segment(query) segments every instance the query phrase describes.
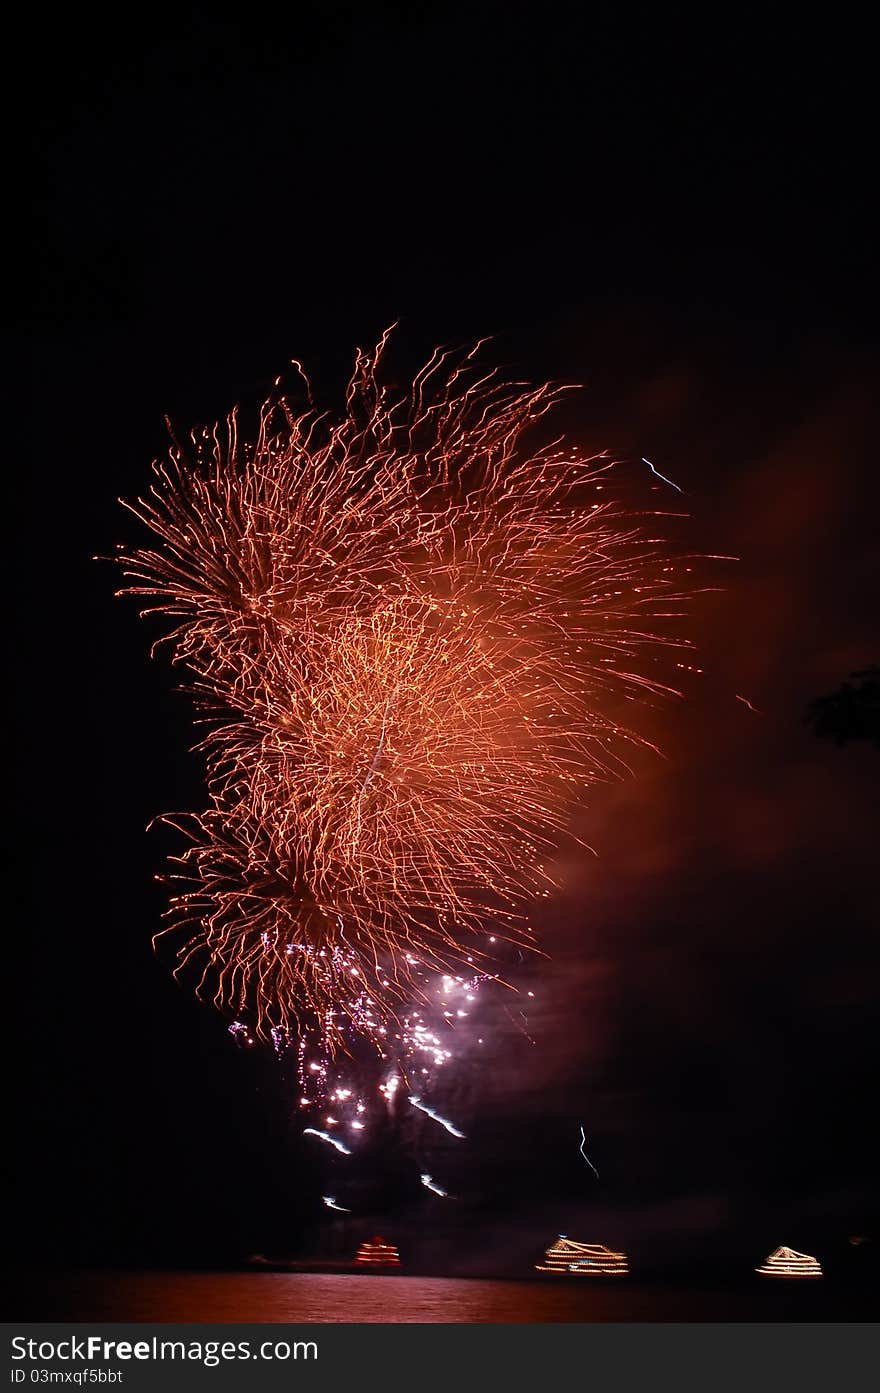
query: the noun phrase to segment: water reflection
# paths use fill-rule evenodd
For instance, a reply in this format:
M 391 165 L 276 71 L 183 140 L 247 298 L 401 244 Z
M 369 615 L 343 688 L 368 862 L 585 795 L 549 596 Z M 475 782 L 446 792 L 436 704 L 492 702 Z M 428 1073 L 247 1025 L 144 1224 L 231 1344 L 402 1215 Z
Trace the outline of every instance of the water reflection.
M 500 1281 L 370 1275 L 259 1273 L 125 1273 L 93 1272 L 37 1280 L 20 1288 L 17 1317 L 27 1319 L 254 1322 L 469 1323 L 782 1320 L 859 1318 L 847 1302 L 842 1309 L 830 1283 L 774 1285 L 755 1281 L 736 1288 L 640 1284 L 631 1281 L 605 1286 L 580 1282 Z

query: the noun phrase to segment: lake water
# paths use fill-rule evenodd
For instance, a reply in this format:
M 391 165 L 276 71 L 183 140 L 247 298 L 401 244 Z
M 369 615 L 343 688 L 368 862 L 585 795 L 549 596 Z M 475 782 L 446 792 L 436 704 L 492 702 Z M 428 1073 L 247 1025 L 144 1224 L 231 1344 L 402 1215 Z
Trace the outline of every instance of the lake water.
M 839 1286 L 825 1277 L 815 1282 L 745 1281 L 740 1286 L 655 1284 L 624 1279 L 618 1284 L 593 1284 L 588 1281 L 506 1281 L 404 1276 L 227 1272 L 90 1272 L 60 1275 L 32 1275 L 15 1282 L 8 1319 L 35 1320 L 181 1322 L 279 1322 L 431 1323 L 813 1321 L 874 1320 L 877 1308 L 868 1311 L 868 1293 Z

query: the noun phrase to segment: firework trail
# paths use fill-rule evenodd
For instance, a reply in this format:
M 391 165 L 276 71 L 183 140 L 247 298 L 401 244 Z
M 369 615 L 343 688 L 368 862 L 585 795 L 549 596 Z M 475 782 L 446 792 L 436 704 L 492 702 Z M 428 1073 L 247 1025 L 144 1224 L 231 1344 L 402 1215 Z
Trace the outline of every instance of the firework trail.
M 595 1175 L 599 1180 L 599 1173 L 587 1154 L 585 1149 L 586 1145 L 586 1135 L 582 1124 L 580 1127 L 580 1141 L 579 1150 L 581 1155 Z
M 429 1173 L 422 1173 L 420 1177 L 420 1181 L 423 1186 L 437 1195 L 443 1198 L 449 1198 L 448 1193 L 437 1184 Z
M 442 1127 L 451 1135 L 457 1138 L 464 1139 L 464 1134 L 447 1119 L 439 1115 L 434 1109 L 423 1103 L 419 1097 L 410 1096 L 408 1100 L 413 1107 L 422 1112 Z
M 526 438 L 560 399 L 564 388 L 510 384 L 478 365 L 477 353 L 436 352 L 408 388 L 393 390 L 382 379 L 387 333 L 373 353 L 359 351 L 342 415 L 334 420 L 280 392 L 263 405 L 253 440 L 242 438 L 237 412 L 156 463 L 149 496 L 127 506 L 152 533 L 151 545 L 121 553 L 125 590 L 165 621 L 172 660 L 187 676 L 203 727 L 209 798 L 204 812 L 165 818 L 187 837 L 168 877 L 173 889 L 164 929 L 176 946 L 176 972 L 233 1017 L 240 1042 L 263 1039 L 298 1052 L 303 1105 L 345 1103 L 348 1128 L 364 1128 L 333 1069 L 333 1060 L 366 1039 L 388 1065 L 385 1101 L 421 1059 L 442 1066 L 470 1006 L 436 1009 L 444 992 L 473 997 L 477 983 L 500 980 L 498 952 L 535 947 L 527 913 L 556 887 L 553 857 L 589 787 L 625 772 L 626 749 L 641 737 L 607 716 L 610 698 L 632 702 L 673 691 L 655 676 L 659 645 L 681 645 L 675 630 L 685 596 L 666 546 L 609 497 L 612 464 L 557 440 L 527 447 Z M 324 1129 L 308 1129 L 342 1151 L 344 1145 Z
M 680 493 L 684 492 L 679 485 L 666 476 L 660 473 L 655 466 L 649 459 L 642 457 L 642 462 L 646 464 L 654 475 L 659 479 Z
M 739 693 L 735 694 L 736 699 L 744 704 L 751 711 L 756 714 L 762 714 L 758 708 L 752 703 L 750 699 Z
M 348 1147 L 337 1138 L 324 1131 L 310 1127 L 304 1128 L 304 1135 L 313 1135 L 343 1154 L 350 1155 L 352 1150 Z

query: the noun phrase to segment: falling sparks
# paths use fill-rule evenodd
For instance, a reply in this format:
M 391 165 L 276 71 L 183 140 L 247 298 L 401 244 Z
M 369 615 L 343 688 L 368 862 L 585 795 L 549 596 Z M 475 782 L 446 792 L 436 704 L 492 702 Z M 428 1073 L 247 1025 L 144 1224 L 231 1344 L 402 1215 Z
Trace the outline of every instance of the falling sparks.
M 599 1173 L 587 1154 L 585 1149 L 586 1145 L 586 1136 L 583 1124 L 580 1127 L 580 1153 L 583 1158 L 595 1175 L 599 1180 Z
M 166 639 L 201 711 L 209 800 L 203 813 L 164 818 L 188 839 L 167 878 L 173 887 L 165 929 L 178 953 L 175 970 L 220 1008 L 248 1021 L 243 1040 L 270 1039 L 279 1054 L 299 1039 L 303 1107 L 330 1095 L 330 1060 L 366 1038 L 382 1060 L 423 1056 L 422 1075 L 448 1061 L 452 1028 L 467 1025 L 471 1006 L 459 998 L 425 1014 L 426 980 L 445 973 L 453 984 L 489 965 L 506 946 L 535 947 L 528 910 L 557 887 L 556 851 L 589 787 L 626 772 L 626 747 L 644 740 L 606 714 L 610 698 L 631 703 L 672 692 L 653 668 L 663 645 L 685 647 L 673 623 L 689 590 L 678 563 L 609 496 L 612 464 L 557 441 L 525 447 L 524 438 L 559 401 L 564 388 L 510 386 L 468 354 L 436 352 L 407 389 L 393 390 L 382 381 L 387 334 L 373 353 L 359 351 L 340 419 L 299 410 L 281 390 L 262 406 L 254 440 L 243 439 L 236 413 L 156 463 L 150 495 L 126 507 L 153 533 L 151 546 L 121 553 L 126 589 L 171 626 Z M 305 1040 L 318 1041 L 317 1058 L 306 1061 Z M 308 1129 L 343 1152 L 337 1137 Z M 462 1134 L 410 1097 L 455 1136 Z
M 365 1140 L 380 1098 L 389 1117 L 395 1114 L 398 1091 L 415 1075 L 422 1089 L 430 1090 L 442 1083 L 452 1061 L 472 1048 L 481 1012 L 483 992 L 488 985 L 504 991 L 494 976 L 479 973 L 466 977 L 447 973 L 436 976 L 415 962 L 410 966 L 420 990 L 420 1004 L 402 1010 L 398 1028 L 382 1037 L 380 1058 L 360 1068 L 353 1059 L 336 1057 L 327 1051 L 327 1039 L 316 1033 L 299 1039 L 295 1052 L 300 1087 L 297 1111 L 315 1116 L 315 1125 L 334 1138 L 344 1135 L 349 1148 Z M 468 1007 L 452 1012 L 442 1009 L 461 1001 Z M 357 1028 L 350 1024 L 353 1046 Z
M 228 1029 L 228 1033 L 241 1044 L 247 1046 L 252 1046 L 255 1042 L 249 1031 L 248 1027 L 243 1022 L 236 1020 L 229 1025 Z
M 460 1139 L 464 1139 L 465 1135 L 448 1120 L 437 1113 L 434 1109 L 422 1102 L 419 1097 L 410 1095 L 408 1100 L 411 1105 L 439 1124 L 451 1135 Z

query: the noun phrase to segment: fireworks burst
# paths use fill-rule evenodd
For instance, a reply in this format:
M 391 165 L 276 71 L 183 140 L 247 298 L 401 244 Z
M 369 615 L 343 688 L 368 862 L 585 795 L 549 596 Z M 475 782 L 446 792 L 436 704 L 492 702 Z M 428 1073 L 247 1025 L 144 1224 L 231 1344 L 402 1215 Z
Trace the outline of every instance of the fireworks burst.
M 280 391 L 263 405 L 253 441 L 241 438 L 237 413 L 155 464 L 150 496 L 127 506 L 153 532 L 153 545 L 122 554 L 128 592 L 171 624 L 166 638 L 205 720 L 209 805 L 203 813 L 168 819 L 188 837 L 169 878 L 174 887 L 165 928 L 177 944 L 176 973 L 193 974 L 195 989 L 232 1015 L 242 1042 L 270 1038 L 277 1049 L 298 1048 L 303 1104 L 342 1105 L 352 1129 L 362 1125 L 331 1068 L 335 1056 L 365 1037 L 392 1066 L 382 1086 L 387 1103 L 418 1059 L 441 1067 L 480 982 L 498 979 L 496 945 L 534 945 L 528 908 L 555 888 L 553 856 L 588 788 L 623 771 L 626 746 L 640 738 L 608 717 L 609 695 L 635 700 L 671 690 L 648 672 L 658 645 L 680 643 L 666 625 L 680 613 L 681 581 L 665 547 L 610 498 L 611 460 L 586 456 L 559 440 L 526 448 L 525 437 L 558 402 L 564 388 L 512 385 L 478 366 L 477 349 L 457 356 L 437 350 L 408 389 L 393 391 L 382 380 L 387 333 L 373 353 L 359 352 L 340 420 L 306 409 Z M 327 1124 L 311 1133 L 342 1150 Z

